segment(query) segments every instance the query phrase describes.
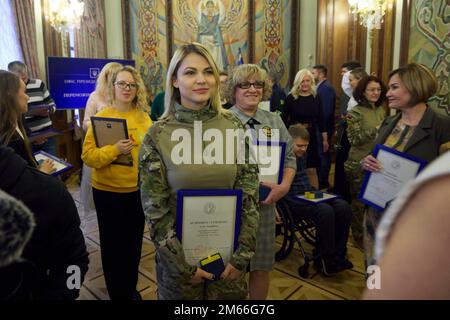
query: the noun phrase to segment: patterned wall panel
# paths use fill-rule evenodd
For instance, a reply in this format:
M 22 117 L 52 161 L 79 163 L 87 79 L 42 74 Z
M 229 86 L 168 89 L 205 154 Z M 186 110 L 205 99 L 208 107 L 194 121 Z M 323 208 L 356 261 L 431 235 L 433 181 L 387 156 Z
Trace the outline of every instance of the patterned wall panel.
M 126 2 L 128 19 L 128 35 L 131 57 L 136 60 L 137 65 L 143 77 L 151 97 L 164 88 L 165 76 L 171 54 L 179 45 L 195 41 L 200 42 L 209 47 L 220 69 L 227 70 L 240 63 L 258 63 L 267 70 L 277 74 L 282 87 L 288 88 L 296 72 L 297 58 L 297 25 L 293 18 L 297 12 L 297 2 L 292 0 L 131 0 Z
M 158 92 L 163 90 L 167 66 L 167 52 L 166 29 L 166 0 L 130 0 L 130 31 L 131 35 L 130 40 L 132 59 L 136 60 L 136 65 L 142 76 L 151 97 L 152 97 Z
M 255 10 L 255 61 L 260 65 L 270 72 L 274 73 L 280 81 L 281 86 L 289 90 L 291 76 L 296 74 L 295 65 L 291 65 L 291 56 L 296 49 L 297 41 L 295 41 L 297 36 L 297 30 L 295 22 L 292 18 L 296 7 L 291 0 L 286 0 L 282 1 L 276 0 L 263 0 L 261 1 L 256 1 Z
M 450 2 L 447 0 L 418 0 L 412 2 L 411 15 L 411 21 L 409 45 L 408 60 L 425 64 L 434 70 L 439 82 L 439 87 L 437 95 L 432 99 L 430 104 L 441 112 L 450 116 Z
M 240 58 L 245 62 L 249 62 L 249 53 L 248 0 L 181 0 L 179 1 L 172 1 L 173 5 L 172 11 L 173 21 L 173 38 L 174 50 L 180 45 L 192 42 L 198 42 L 203 44 L 209 49 L 218 65 L 219 69 L 226 70 L 235 65 Z

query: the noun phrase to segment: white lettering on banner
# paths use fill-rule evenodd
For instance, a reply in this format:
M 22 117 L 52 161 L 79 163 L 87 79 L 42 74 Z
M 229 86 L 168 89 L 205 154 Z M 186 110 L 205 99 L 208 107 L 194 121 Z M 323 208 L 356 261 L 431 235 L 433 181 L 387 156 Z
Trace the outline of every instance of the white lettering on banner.
M 89 97 L 90 95 L 90 93 L 65 93 L 62 95 L 66 98 L 81 97 Z

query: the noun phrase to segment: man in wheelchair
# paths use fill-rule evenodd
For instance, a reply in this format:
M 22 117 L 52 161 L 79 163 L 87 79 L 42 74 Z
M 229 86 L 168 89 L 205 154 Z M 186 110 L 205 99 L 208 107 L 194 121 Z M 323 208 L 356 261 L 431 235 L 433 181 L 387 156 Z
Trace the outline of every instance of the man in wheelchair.
M 330 275 L 344 270 L 353 268 L 353 264 L 346 258 L 347 250 L 347 243 L 352 215 L 352 211 L 350 206 L 345 200 L 339 199 L 333 199 L 323 203 L 313 204 L 294 197 L 296 195 L 302 195 L 308 191 L 313 191 L 314 189 L 311 185 L 306 172 L 306 152 L 309 142 L 309 133 L 301 124 L 291 125 L 289 131 L 294 141 L 294 150 L 297 160 L 297 171 L 289 192 L 285 199 L 288 204 L 294 219 L 297 217 L 312 220 L 316 227 L 316 232 L 317 238 L 315 252 L 318 258 L 314 260 L 315 267 L 326 275 Z

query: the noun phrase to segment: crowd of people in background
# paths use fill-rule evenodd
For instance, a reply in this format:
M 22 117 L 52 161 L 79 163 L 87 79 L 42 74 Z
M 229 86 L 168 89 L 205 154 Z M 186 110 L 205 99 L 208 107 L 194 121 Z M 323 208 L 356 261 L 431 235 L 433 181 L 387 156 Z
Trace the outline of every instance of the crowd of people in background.
M 179 46 L 169 63 L 165 87 L 149 101 L 142 78 L 136 69 L 113 62 L 106 64 L 98 77 L 95 91 L 89 97 L 82 126 L 85 133 L 82 151 L 81 199 L 84 211 L 95 210 L 99 227 L 101 255 L 107 290 L 112 300 L 141 300 L 136 289 L 145 221 L 149 224 L 150 236 L 156 248 L 157 294 L 159 299 L 267 299 L 270 274 L 275 264 L 276 202 L 285 198 L 294 214 L 315 222 L 317 239 L 315 251 L 317 270 L 328 277 L 354 266 L 347 256 L 347 244 L 350 232 L 357 247 L 364 251 L 367 266 L 380 262 L 389 283 L 380 294 L 366 293 L 365 298 L 428 297 L 400 289 L 406 282 L 399 279 L 401 261 L 418 261 L 418 254 L 409 254 L 401 244 L 422 227 L 416 206 L 426 206 L 413 197 L 414 192 L 432 200 L 435 190 L 448 190 L 448 160 L 439 160 L 421 175 L 422 179 L 405 192 L 384 213 L 366 205 L 358 199 L 365 173 L 381 171 L 381 163 L 371 154 L 376 145 L 381 144 L 430 163 L 450 149 L 450 119 L 438 115 L 427 103 L 437 90 L 437 81 L 432 71 L 424 65 L 412 63 L 392 71 L 386 84 L 375 75 L 369 75 L 358 61 L 350 61 L 341 65 L 342 88 L 334 88 L 329 80 L 327 66 L 320 64 L 297 71 L 291 88 L 283 88 L 277 73 L 254 64 L 243 64 L 228 70 L 219 70 L 210 52 L 200 43 Z M 9 71 L 0 70 L 0 188 L 9 195 L 0 194 L 0 232 L 10 235 L 0 245 L 0 279 L 8 279 L 0 285 L 0 299 L 76 299 L 79 290 L 68 290 L 66 283 L 68 265 L 78 265 L 82 281 L 88 269 L 88 257 L 75 204 L 62 182 L 50 175 L 55 169 L 51 161 L 37 163 L 33 152 L 44 150 L 56 155 L 55 137 L 33 138 L 51 127 L 55 104 L 42 79 L 29 79 L 26 65 L 16 60 L 8 66 Z M 181 189 L 238 189 L 243 191 L 242 214 L 238 245 L 219 280 L 205 285 L 205 280 L 214 280 L 214 275 L 186 261 L 176 230 L 177 192 Z M 194 122 L 200 122 L 204 130 L 211 128 L 224 132 L 229 129 L 255 130 L 258 140 L 270 140 L 274 131 L 279 132 L 279 141 L 287 144 L 281 183 L 258 183 L 258 165 L 249 163 L 180 165 L 171 158 L 173 149 L 178 142 L 172 139 L 173 131 L 182 128 L 194 135 Z M 95 116 L 126 119 L 130 138 L 103 147 L 97 146 L 89 117 Z M 443 201 L 426 200 L 428 206 L 437 206 L 424 230 L 433 233 L 434 227 L 444 233 L 441 242 L 428 242 L 448 270 L 450 266 L 443 242 L 448 241 L 450 224 Z M 320 190 L 338 195 L 338 199 L 316 205 L 299 201 L 294 195 Z M 439 282 L 430 297 L 449 298 L 448 287 Z M 115 160 L 122 155 L 129 156 L 131 166 L 116 165 Z M 420 272 L 439 265 L 420 260 Z M 264 199 L 259 199 L 259 187 L 269 190 Z M 408 286 L 417 291 L 424 287 L 412 281 Z M 17 205 L 11 195 L 24 203 Z M 330 177 L 334 158 L 334 177 Z M 252 149 L 247 140 L 245 149 Z M 379 240 L 375 242 L 377 227 Z

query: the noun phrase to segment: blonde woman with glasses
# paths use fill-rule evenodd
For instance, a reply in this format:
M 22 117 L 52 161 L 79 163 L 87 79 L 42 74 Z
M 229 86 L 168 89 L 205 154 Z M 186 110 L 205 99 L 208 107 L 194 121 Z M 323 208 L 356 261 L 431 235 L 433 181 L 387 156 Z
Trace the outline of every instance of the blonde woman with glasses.
M 91 93 L 87 102 L 84 115 L 83 126 L 84 133 L 85 131 L 86 133 L 91 123 L 91 117 L 95 115 L 109 105 L 111 105 L 111 98 L 109 94 L 109 85 L 114 74 L 117 71 L 123 67 L 120 63 L 114 62 L 110 62 L 103 67 L 97 79 L 95 91 Z M 92 169 L 84 164 L 82 171 L 82 176 L 80 190 L 80 198 L 83 209 L 82 214 L 80 211 L 82 218 L 88 212 L 96 209 L 93 202 L 91 180 Z M 84 219 L 82 219 L 82 227 L 84 224 Z
M 99 228 L 102 262 L 107 289 L 112 300 L 122 300 L 141 299 L 136 289 L 141 251 L 144 226 L 144 215 L 142 209 L 138 181 L 138 152 L 144 137 L 152 122 L 148 114 L 145 88 L 141 78 L 134 68 L 125 66 L 114 73 L 109 86 L 109 93 L 112 99 L 111 105 L 99 112 L 97 116 L 102 117 L 126 119 L 129 139 L 117 141 L 114 145 L 108 145 L 100 148 L 96 146 L 92 127 L 88 128 L 83 147 L 82 159 L 88 166 L 93 168 L 92 177 L 93 196 L 97 214 Z M 132 156 L 132 166 L 119 165 L 113 163 L 120 154 Z

